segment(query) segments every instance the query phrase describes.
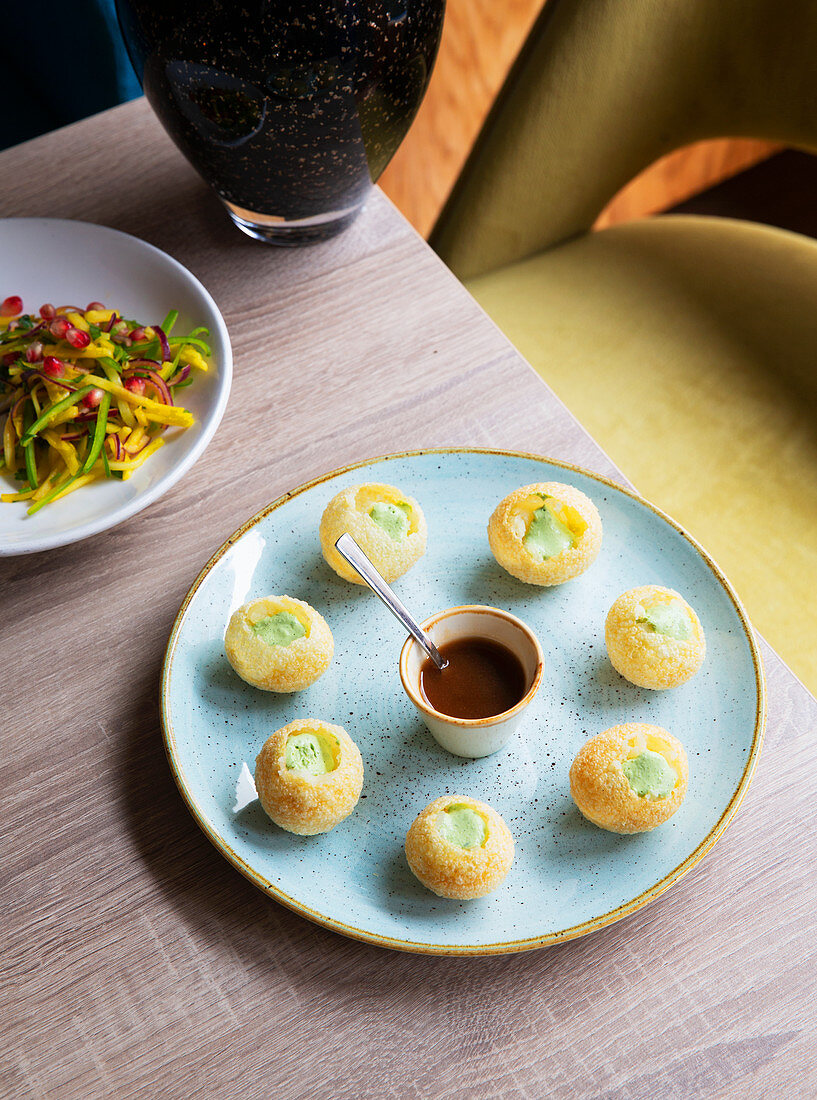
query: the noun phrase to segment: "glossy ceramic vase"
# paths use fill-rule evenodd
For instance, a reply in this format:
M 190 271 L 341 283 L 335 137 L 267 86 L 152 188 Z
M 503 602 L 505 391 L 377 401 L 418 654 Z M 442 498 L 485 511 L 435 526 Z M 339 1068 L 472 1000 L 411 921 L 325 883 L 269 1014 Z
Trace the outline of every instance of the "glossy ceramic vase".
M 131 57 L 150 104 L 174 142 L 221 199 L 234 223 L 251 237 L 277 244 L 297 244 L 330 236 L 348 224 L 361 209 L 369 189 L 390 160 L 408 130 L 426 90 L 439 43 L 445 0 L 262 0 L 250 6 L 210 0 L 117 0 L 118 15 Z

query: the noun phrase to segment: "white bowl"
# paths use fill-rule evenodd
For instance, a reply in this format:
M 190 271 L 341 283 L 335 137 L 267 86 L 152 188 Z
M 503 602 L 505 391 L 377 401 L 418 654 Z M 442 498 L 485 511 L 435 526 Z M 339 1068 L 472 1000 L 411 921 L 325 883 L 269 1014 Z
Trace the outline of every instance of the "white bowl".
M 520 660 L 525 673 L 527 688 L 525 695 L 514 707 L 498 715 L 475 719 L 459 718 L 444 714 L 432 707 L 421 691 L 419 676 L 427 655 L 410 636 L 402 647 L 399 662 L 400 676 L 404 689 L 437 742 L 446 750 L 458 756 L 475 759 L 490 755 L 503 747 L 515 732 L 541 683 L 544 658 L 538 639 L 527 625 L 511 613 L 496 608 L 480 605 L 466 605 L 447 609 L 425 620 L 422 627 L 437 647 L 462 637 L 479 637 L 501 643 Z
M 156 500 L 181 478 L 203 452 L 215 432 L 226 406 L 232 378 L 232 353 L 226 325 L 212 297 L 187 269 L 156 247 L 118 230 L 77 221 L 34 218 L 0 219 L 0 300 L 15 294 L 22 296 L 25 312 L 37 313 L 43 303 L 78 305 L 81 309 L 94 299 L 146 324 L 159 323 L 172 308 L 180 311 L 174 335 L 204 324 L 209 329 L 213 365 L 207 374 L 197 374 L 194 383 L 183 391 L 185 404 L 196 420 L 187 430 L 168 429 L 164 445 L 125 481 L 112 480 L 92 483 L 28 516 L 25 502 L 0 503 L 0 555 L 15 555 L 47 550 L 83 539 L 119 524 Z M 14 491 L 14 484 L 0 475 L 2 491 Z

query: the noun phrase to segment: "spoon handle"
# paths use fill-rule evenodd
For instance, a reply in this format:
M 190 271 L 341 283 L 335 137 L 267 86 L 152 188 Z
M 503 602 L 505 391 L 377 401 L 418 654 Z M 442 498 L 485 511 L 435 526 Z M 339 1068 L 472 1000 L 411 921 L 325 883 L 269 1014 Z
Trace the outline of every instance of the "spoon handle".
M 364 581 L 386 605 L 392 613 L 405 627 L 439 669 L 443 669 L 447 663 L 431 640 L 424 632 L 357 543 L 348 533 L 343 533 L 335 543 L 335 547 L 340 555 L 355 569 Z

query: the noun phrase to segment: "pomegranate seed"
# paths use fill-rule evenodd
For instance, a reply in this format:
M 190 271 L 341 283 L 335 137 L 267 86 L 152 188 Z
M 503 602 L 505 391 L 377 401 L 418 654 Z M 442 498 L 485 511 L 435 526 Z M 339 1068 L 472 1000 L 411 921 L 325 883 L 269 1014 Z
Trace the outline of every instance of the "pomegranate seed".
M 53 320 L 56 315 L 56 310 L 53 304 L 45 303 L 39 308 L 40 316 L 45 320 L 49 321 Z
M 49 329 L 52 335 L 59 339 L 64 338 L 70 326 L 70 322 L 64 317 L 56 317 L 50 324 Z
M 144 379 L 137 377 L 130 377 L 124 381 L 125 388 L 137 395 L 143 395 L 145 391 L 145 383 Z
M 79 349 L 86 347 L 90 344 L 90 334 L 72 326 L 69 327 L 65 334 L 65 338 L 72 347 Z
M 104 304 L 98 301 L 91 301 L 86 307 L 86 312 L 93 311 L 101 311 L 105 310 Z
M 81 403 L 86 409 L 93 409 L 98 407 L 103 397 L 103 391 L 99 388 L 94 388 L 84 397 Z
M 21 314 L 23 310 L 23 302 L 20 296 L 14 295 L 6 298 L 0 306 L 0 316 L 9 316 L 13 317 Z
M 145 340 L 148 335 L 143 327 L 137 327 L 130 331 L 130 338 L 135 342 L 141 342 Z
M 43 373 L 52 378 L 57 378 L 62 376 L 64 369 L 64 363 L 58 358 L 49 355 L 44 357 L 43 364 Z
M 32 363 L 36 362 L 42 358 L 43 354 L 43 345 L 40 341 L 35 341 L 25 350 L 25 357 L 27 362 Z

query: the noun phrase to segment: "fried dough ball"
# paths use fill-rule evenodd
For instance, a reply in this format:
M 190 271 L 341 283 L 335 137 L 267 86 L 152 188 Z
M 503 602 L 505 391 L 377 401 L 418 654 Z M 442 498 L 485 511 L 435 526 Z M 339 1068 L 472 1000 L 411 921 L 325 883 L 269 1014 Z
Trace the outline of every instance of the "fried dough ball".
M 258 688 L 281 693 L 299 691 L 313 684 L 327 669 L 333 656 L 334 644 L 331 632 L 324 618 L 306 602 L 283 595 L 258 598 L 237 609 L 230 618 L 224 641 L 226 655 L 234 669 L 243 680 Z
M 301 835 L 313 835 L 329 831 L 350 814 L 358 802 L 363 782 L 363 765 L 360 752 L 343 727 L 314 719 L 298 719 L 278 730 L 267 739 L 256 759 L 255 782 L 261 804 L 272 821 L 287 831 Z
M 639 723 L 625 723 L 611 728 L 589 739 L 577 753 L 570 770 L 570 787 L 573 798 L 582 814 L 594 824 L 611 832 L 626 834 L 648 831 L 668 820 L 679 808 L 686 794 L 688 779 L 688 761 L 682 743 L 661 727 Z
M 440 896 L 453 899 L 473 899 L 490 893 L 505 879 L 515 855 L 513 837 L 501 816 L 489 806 L 472 798 L 458 795 L 446 795 L 430 803 L 413 822 L 406 836 L 405 849 L 410 868 L 423 885 Z
M 489 544 L 498 563 L 511 574 L 526 583 L 544 586 L 558 585 L 583 573 L 597 557 L 602 545 L 602 523 L 595 505 L 581 490 L 555 481 L 524 486 L 505 497 L 497 506 L 488 523 Z
M 335 549 L 335 541 L 347 531 L 363 550 L 387 582 L 392 582 L 410 569 L 425 553 L 427 537 L 426 521 L 418 502 L 394 487 L 386 484 L 368 483 L 348 487 L 337 494 L 327 505 L 322 516 L 319 530 L 323 556 L 334 571 L 344 579 L 357 584 L 365 584 L 357 573 Z
M 606 620 L 605 637 L 608 654 L 615 669 L 626 679 L 639 686 L 659 690 L 678 686 L 689 680 L 700 668 L 705 656 L 706 646 L 704 631 L 694 610 L 675 590 L 654 585 L 648 585 L 631 589 L 619 596 L 610 609 Z

